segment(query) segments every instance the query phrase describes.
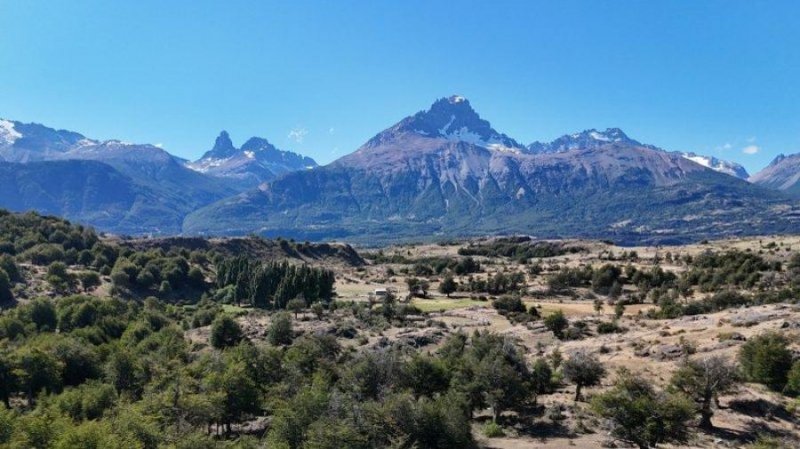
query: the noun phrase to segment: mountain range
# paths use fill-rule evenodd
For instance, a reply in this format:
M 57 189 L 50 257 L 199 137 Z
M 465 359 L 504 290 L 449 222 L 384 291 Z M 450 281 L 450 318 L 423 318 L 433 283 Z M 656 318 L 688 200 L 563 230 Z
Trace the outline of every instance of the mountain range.
M 263 139 L 253 138 L 248 141 L 251 145 L 240 150 L 232 149 L 226 157 L 217 156 L 218 144 L 198 162 L 191 163 L 170 154 L 161 148 L 148 144 L 135 144 L 114 140 L 98 141 L 74 132 L 54 129 L 38 124 L 29 124 L 0 119 L 0 194 L 0 206 L 14 210 L 36 210 L 44 213 L 60 215 L 96 226 L 107 231 L 129 234 L 181 234 L 185 216 L 198 208 L 255 186 L 295 167 L 316 166 L 313 160 L 275 149 Z M 252 163 L 239 162 L 253 153 Z M 217 166 L 201 166 L 213 158 Z M 216 143 L 228 135 L 224 131 Z
M 494 129 L 462 96 L 438 99 L 429 108 L 405 118 L 370 139 L 356 151 L 322 167 L 310 158 L 276 148 L 265 139 L 253 137 L 236 149 L 226 131 L 221 132 L 211 149 L 195 162 L 184 161 L 155 146 L 93 140 L 73 132 L 4 120 L 0 124 L 0 206 L 16 210 L 34 209 L 66 216 L 112 232 L 209 235 L 263 234 L 313 240 L 340 239 L 363 243 L 516 233 L 545 237 L 603 237 L 627 244 L 680 242 L 730 235 L 799 232 L 800 207 L 793 197 L 800 177 L 800 156 L 777 160 L 747 181 L 747 172 L 737 164 L 691 153 L 670 152 L 629 138 L 621 129 L 589 130 L 526 145 Z
M 319 166 L 314 160 L 292 152 L 279 150 L 265 139 L 257 137 L 253 137 L 248 140 L 238 149 L 233 144 L 227 132 L 223 130 L 216 139 L 214 146 L 198 160 L 187 164 L 189 168 L 201 173 L 209 174 L 216 177 L 227 178 L 240 188 L 251 188 L 289 172 L 306 169 L 312 169 Z
M 630 146 L 638 146 L 657 150 L 661 149 L 652 145 L 643 144 L 628 137 L 620 128 L 610 128 L 602 132 L 595 129 L 586 130 L 582 132 L 563 136 L 551 142 L 535 142 L 527 146 L 527 150 L 532 153 L 555 153 L 581 149 L 596 149 L 611 144 Z M 678 153 L 684 157 L 710 169 L 743 179 L 748 179 L 749 175 L 745 168 L 738 163 L 722 160 L 712 156 L 705 156 L 690 152 Z

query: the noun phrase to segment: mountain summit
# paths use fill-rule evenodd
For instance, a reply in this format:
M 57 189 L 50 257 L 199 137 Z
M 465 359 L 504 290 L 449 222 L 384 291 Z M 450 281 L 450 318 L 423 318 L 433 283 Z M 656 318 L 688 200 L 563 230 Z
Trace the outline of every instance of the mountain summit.
M 628 137 L 620 128 L 609 128 L 604 131 L 599 131 L 595 129 L 591 129 L 576 133 L 560 137 L 548 143 L 544 142 L 534 142 L 527 147 L 528 151 L 532 153 L 555 153 L 579 149 L 593 149 L 610 144 L 620 144 L 641 146 L 641 143 Z
M 461 141 L 493 150 L 508 151 L 524 151 L 525 147 L 506 135 L 495 131 L 489 122 L 481 118 L 466 98 L 458 95 L 454 95 L 447 98 L 442 98 L 434 102 L 428 110 L 419 112 L 402 120 L 397 124 L 372 138 L 363 146 L 368 147 L 378 146 L 385 142 L 395 140 L 403 134 L 414 134 L 428 138 L 440 138 L 452 141 Z
M 213 148 L 205 153 L 201 159 L 225 159 L 234 156 L 238 151 L 234 146 L 227 131 L 223 130 L 216 139 Z
M 0 165 L 0 206 L 16 210 L 34 210 L 63 216 L 101 227 L 105 230 L 126 233 L 178 233 L 186 213 L 206 204 L 232 195 L 237 192 L 217 179 L 200 174 L 185 167 L 182 160 L 153 145 L 128 143 L 117 140 L 98 141 L 75 132 L 55 129 L 39 124 L 0 120 L 0 160 L 5 160 Z
M 607 128 L 604 132 L 596 129 L 590 129 L 580 132 L 562 136 L 551 142 L 534 142 L 526 147 L 529 153 L 539 154 L 556 153 L 578 150 L 591 150 L 610 145 L 621 146 L 638 146 L 658 150 L 662 150 L 654 145 L 644 144 L 630 137 L 619 128 Z M 746 180 L 749 176 L 746 170 L 739 164 L 714 157 L 701 155 L 692 152 L 680 153 L 685 158 L 715 171 Z
M 228 133 L 223 130 L 216 139 L 213 147 L 198 160 L 187 164 L 187 168 L 219 178 L 226 178 L 240 189 L 252 188 L 266 181 L 274 179 L 280 175 L 293 171 L 317 167 L 317 163 L 313 159 L 288 151 L 281 151 L 264 138 L 254 137 L 248 139 L 238 150 L 233 144 Z
M 770 188 L 779 190 L 795 197 L 800 197 L 800 154 L 794 154 L 787 156 L 781 153 L 766 167 L 748 179 L 753 183 Z
M 321 168 L 310 158 L 278 149 L 266 139 L 254 136 L 237 149 L 227 132 L 222 131 L 201 159 L 190 164 L 153 145 L 94 140 L 77 133 L 0 119 L 0 207 L 59 214 L 114 232 L 140 234 L 145 233 L 262 234 L 312 240 L 338 238 L 367 243 L 513 233 L 544 237 L 599 237 L 630 244 L 683 242 L 712 237 L 783 232 L 797 228 L 798 204 L 785 195 L 726 174 L 724 162 L 692 154 L 670 152 L 633 140 L 618 128 L 586 130 L 527 148 L 492 127 L 462 96 L 437 99 L 429 108 L 405 118 L 381 132 L 352 153 Z M 780 157 L 752 180 L 767 187 L 796 193 L 800 163 L 797 156 Z
M 430 108 L 408 117 L 376 135 L 354 152 L 324 167 L 287 174 L 256 189 L 213 204 L 188 215 L 183 230 L 189 233 L 245 234 L 256 231 L 305 239 L 340 238 L 371 243 L 380 241 L 507 233 L 520 233 L 542 237 L 577 236 L 610 238 L 627 243 L 684 241 L 712 235 L 764 232 L 786 224 L 770 207 L 783 200 L 780 195 L 710 169 L 680 155 L 637 142 L 618 129 L 590 130 L 562 137 L 546 145 L 543 151 L 530 151 L 480 117 L 464 97 L 454 96 L 437 100 Z

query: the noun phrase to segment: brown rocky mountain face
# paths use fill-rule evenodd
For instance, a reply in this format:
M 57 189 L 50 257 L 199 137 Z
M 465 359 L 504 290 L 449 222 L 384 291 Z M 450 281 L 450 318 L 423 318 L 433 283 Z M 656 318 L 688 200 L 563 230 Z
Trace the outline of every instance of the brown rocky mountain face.
M 792 228 L 786 207 L 778 211 L 786 198 L 736 178 L 712 170 L 675 153 L 671 153 L 628 139 L 614 139 L 554 152 L 533 152 L 490 127 L 461 96 L 437 101 L 430 109 L 406 118 L 374 137 L 356 151 L 324 167 L 309 171 L 290 173 L 255 190 L 214 203 L 188 216 L 184 229 L 188 232 L 244 233 L 256 230 L 267 234 L 280 233 L 305 238 L 341 237 L 366 241 L 502 233 L 523 233 L 544 236 L 578 235 L 587 236 L 612 236 L 626 242 L 686 240 L 712 233 L 733 234 Z

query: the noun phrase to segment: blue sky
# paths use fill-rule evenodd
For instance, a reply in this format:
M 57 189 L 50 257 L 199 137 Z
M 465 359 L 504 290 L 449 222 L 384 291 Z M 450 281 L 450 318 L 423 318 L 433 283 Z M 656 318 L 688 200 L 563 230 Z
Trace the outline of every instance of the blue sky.
M 162 144 L 169 152 L 192 159 L 209 149 L 220 129 L 228 129 L 236 145 L 256 134 L 283 148 L 305 153 L 325 163 L 356 149 L 371 136 L 409 114 L 428 107 L 436 98 L 458 93 L 468 97 L 477 111 L 500 131 L 526 143 L 589 128 L 622 127 L 631 137 L 672 150 L 693 151 L 738 161 L 754 173 L 779 153 L 800 153 L 800 1 L 466 1 L 282 1 L 74 1 L 0 0 L 0 116 L 79 131 L 91 137 Z

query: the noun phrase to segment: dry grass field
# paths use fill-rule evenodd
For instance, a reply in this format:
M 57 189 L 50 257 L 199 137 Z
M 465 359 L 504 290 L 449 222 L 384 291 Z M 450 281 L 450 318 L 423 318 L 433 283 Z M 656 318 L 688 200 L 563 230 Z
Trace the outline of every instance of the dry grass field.
M 615 311 L 610 299 L 583 287 L 574 288 L 567 294 L 549 292 L 547 279 L 561 267 L 600 267 L 609 262 L 646 271 L 657 265 L 666 271 L 681 275 L 689 266 L 680 260 L 710 252 L 723 253 L 732 250 L 761 255 L 765 259 L 786 264 L 795 249 L 800 249 L 800 237 L 763 237 L 725 240 L 675 247 L 620 247 L 592 241 L 558 242 L 581 247 L 579 252 L 521 262 L 512 258 L 474 256 L 481 266 L 480 272 L 454 276 L 458 285 L 465 285 L 472 279 L 488 279 L 500 273 L 525 272 L 525 282 L 520 290 L 522 303 L 546 316 L 560 310 L 571 321 L 584 322 L 590 331 L 579 339 L 561 341 L 537 321 L 515 324 L 492 307 L 493 300 L 500 296 L 486 293 L 459 291 L 447 296 L 437 291 L 444 274 L 415 275 L 415 265 L 435 259 L 463 259 L 458 250 L 469 244 L 411 245 L 384 248 L 378 253 L 384 260 L 376 260 L 374 251 L 365 252 L 369 264 L 364 267 L 336 267 L 338 303 L 367 302 L 375 289 L 386 288 L 394 292 L 400 303 L 406 302 L 427 316 L 424 321 L 409 322 L 407 330 L 393 328 L 372 332 L 363 342 L 368 346 L 381 338 L 397 339 L 410 333 L 421 334 L 435 328 L 441 335 L 420 347 L 419 351 L 435 353 L 444 336 L 452 333 L 488 330 L 512 337 L 525 351 L 527 359 L 550 358 L 555 351 L 566 357 L 578 351 L 587 351 L 597 355 L 610 373 L 599 386 L 587 390 L 587 398 L 614 385 L 616 371 L 624 369 L 642 376 L 659 388 L 667 388 L 672 373 L 686 357 L 723 356 L 735 361 L 741 346 L 747 339 L 768 331 L 779 332 L 791 340 L 793 349 L 800 354 L 800 306 L 783 303 L 728 309 L 712 313 L 664 319 L 648 318 L 648 312 L 659 308 L 650 301 L 627 305 L 617 323 L 624 331 L 620 333 L 600 334 L 593 330 L 599 323 L 613 321 Z M 763 444 L 771 444 L 768 435 L 788 445 L 800 444 L 800 428 L 794 400 L 755 383 L 743 383 L 734 392 L 719 397 L 720 408 L 714 414 L 715 431 L 694 431 L 691 439 L 680 446 L 665 444 L 659 447 L 684 447 L 697 448 L 742 447 L 763 435 Z M 539 398 L 539 413 L 504 428 L 505 436 L 493 438 L 483 436 L 480 422 L 487 417 L 478 416 L 473 434 L 485 448 L 579 448 L 625 447 L 624 442 L 612 441 L 599 419 L 590 412 L 588 402 L 573 402 L 574 387 L 564 383 L 555 393 Z M 426 278 L 431 283 L 426 297 L 411 297 L 406 280 L 410 277 Z M 545 417 L 545 410 L 556 404 L 565 404 L 565 419 L 556 427 Z M 713 294 L 696 289 L 682 301 L 698 301 Z M 638 287 L 625 284 L 622 295 L 635 295 Z M 531 263 L 542 267 L 541 274 L 530 274 Z M 633 252 L 637 257 L 620 261 L 619 256 Z

